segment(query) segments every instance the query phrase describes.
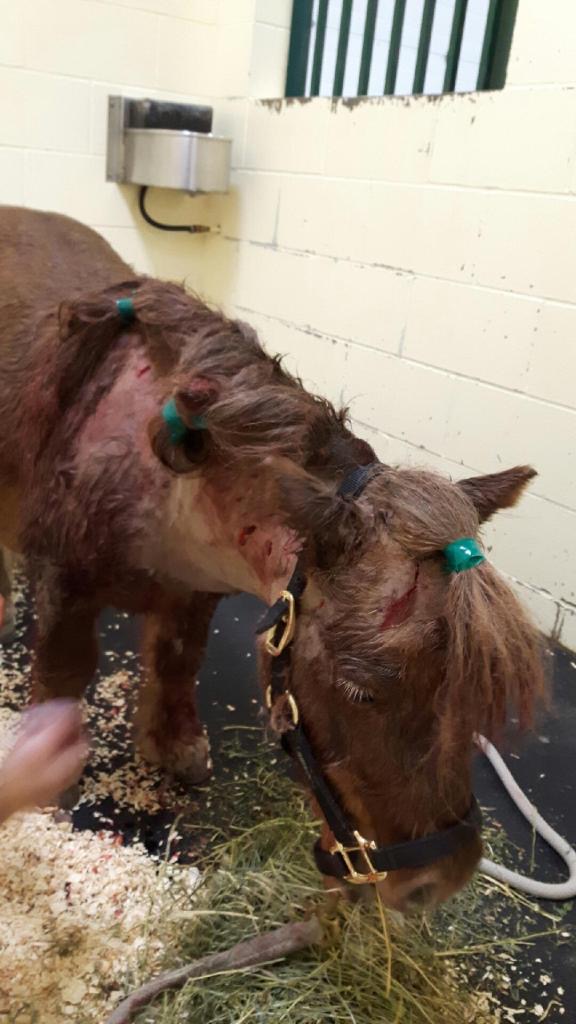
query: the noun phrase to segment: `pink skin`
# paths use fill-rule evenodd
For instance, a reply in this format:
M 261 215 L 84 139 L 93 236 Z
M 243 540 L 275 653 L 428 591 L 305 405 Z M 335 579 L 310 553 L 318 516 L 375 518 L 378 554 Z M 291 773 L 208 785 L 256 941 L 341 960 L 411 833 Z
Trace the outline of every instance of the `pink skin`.
M 157 414 L 161 398 L 158 387 L 152 376 L 150 364 L 144 353 L 135 350 L 129 355 L 123 370 L 110 390 L 100 402 L 96 411 L 86 422 L 79 437 L 76 453 L 78 466 L 99 456 L 104 455 L 108 447 L 113 445 L 117 439 L 128 439 L 136 448 L 143 462 L 153 468 L 157 467 L 146 432 L 146 425 L 153 416 Z
M 254 484 L 246 490 L 245 482 L 239 481 L 228 495 L 225 507 L 231 513 L 226 517 L 221 516 L 222 498 L 219 494 L 212 499 L 211 488 L 207 487 L 198 497 L 197 507 L 204 521 L 211 523 L 211 543 L 218 548 L 218 559 L 222 558 L 221 551 L 229 564 L 230 579 L 234 579 L 235 588 L 254 594 L 270 604 L 285 585 L 293 571 L 301 543 L 294 531 L 268 516 L 259 521 L 253 510 L 258 508 L 261 485 Z

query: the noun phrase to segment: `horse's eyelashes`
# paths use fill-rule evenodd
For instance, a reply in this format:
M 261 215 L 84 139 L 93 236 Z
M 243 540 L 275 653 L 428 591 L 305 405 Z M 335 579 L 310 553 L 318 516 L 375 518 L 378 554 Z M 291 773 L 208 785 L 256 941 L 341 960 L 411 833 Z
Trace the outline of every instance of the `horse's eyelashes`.
M 364 688 L 359 686 L 347 679 L 339 679 L 337 683 L 338 687 L 343 691 L 347 699 L 353 703 L 359 704 L 366 703 L 374 703 L 374 695 Z

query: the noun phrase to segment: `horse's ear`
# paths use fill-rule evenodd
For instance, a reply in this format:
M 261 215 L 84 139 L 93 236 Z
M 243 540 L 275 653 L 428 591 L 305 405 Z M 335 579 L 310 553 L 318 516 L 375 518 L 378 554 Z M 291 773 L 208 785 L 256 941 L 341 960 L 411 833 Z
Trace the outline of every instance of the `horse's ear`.
M 284 512 L 284 521 L 302 538 L 314 565 L 323 570 L 332 568 L 357 547 L 362 533 L 363 517 L 359 506 L 336 495 L 333 489 L 286 459 L 266 460 L 274 463 L 274 474 L 280 494 L 281 506 Z
M 518 466 L 499 473 L 469 478 L 459 481 L 458 485 L 466 494 L 476 508 L 481 522 L 485 521 L 498 511 L 515 505 L 521 496 L 526 486 L 537 474 L 533 468 L 528 466 Z

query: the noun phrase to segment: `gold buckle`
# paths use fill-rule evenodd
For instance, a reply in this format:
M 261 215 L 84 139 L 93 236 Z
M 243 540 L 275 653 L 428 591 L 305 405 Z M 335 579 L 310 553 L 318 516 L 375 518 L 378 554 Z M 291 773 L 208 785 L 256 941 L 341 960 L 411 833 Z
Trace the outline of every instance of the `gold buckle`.
M 344 876 L 345 880 L 355 885 L 372 884 L 385 880 L 388 875 L 388 871 L 377 871 L 370 858 L 369 851 L 375 851 L 377 847 L 374 841 L 367 840 L 354 830 L 354 836 L 357 841 L 357 846 L 345 846 L 336 840 L 330 850 L 331 854 L 339 853 L 342 857 L 348 870 L 349 874 Z M 350 853 L 360 853 L 368 869 L 366 873 L 358 872 L 355 868 L 350 856 Z
M 291 692 L 285 689 L 278 697 L 286 697 L 291 711 L 293 725 L 297 727 L 299 720 L 299 709 L 296 700 Z M 273 705 L 272 692 L 272 687 L 268 686 L 265 693 L 265 702 L 268 709 L 271 710 Z
M 295 633 L 296 619 L 296 613 L 294 596 L 288 591 L 284 589 L 279 597 L 287 603 L 287 610 L 280 621 L 284 624 L 284 629 L 278 640 L 274 639 L 278 624 L 272 627 L 265 635 L 265 647 L 267 651 L 271 656 L 276 657 L 280 655 L 293 638 Z

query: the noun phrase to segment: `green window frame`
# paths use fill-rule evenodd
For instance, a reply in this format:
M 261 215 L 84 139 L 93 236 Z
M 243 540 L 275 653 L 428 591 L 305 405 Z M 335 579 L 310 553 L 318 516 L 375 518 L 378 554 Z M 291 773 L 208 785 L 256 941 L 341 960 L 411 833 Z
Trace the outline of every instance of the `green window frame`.
M 316 22 L 313 30 L 314 0 L 294 0 L 293 6 L 285 96 L 289 97 L 318 96 L 325 56 L 329 0 L 318 0 Z M 476 85 L 477 90 L 496 90 L 504 87 L 519 0 L 489 0 L 487 16 Z M 470 0 L 455 0 L 442 92 L 446 93 L 455 91 Z M 380 95 L 394 95 L 396 88 L 407 0 L 394 0 L 391 29 L 384 79 Z M 424 0 L 411 94 L 421 94 L 424 90 L 437 4 L 435 0 Z M 355 97 L 368 95 L 374 48 L 376 24 L 380 0 L 367 0 L 359 73 Z M 353 6 L 353 0 L 342 0 L 334 74 L 331 96 L 342 97 L 348 57 Z

